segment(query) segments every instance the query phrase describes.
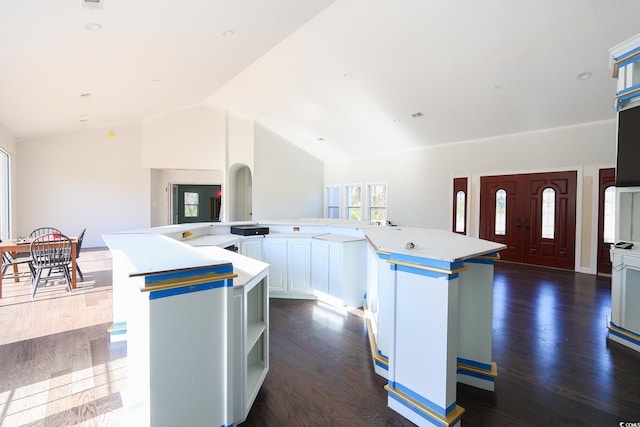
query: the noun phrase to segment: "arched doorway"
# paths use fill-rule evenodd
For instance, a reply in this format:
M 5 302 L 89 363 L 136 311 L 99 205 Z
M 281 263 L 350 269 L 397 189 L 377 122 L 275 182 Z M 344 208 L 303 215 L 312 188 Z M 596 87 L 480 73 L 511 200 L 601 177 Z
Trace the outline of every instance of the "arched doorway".
M 252 221 L 252 174 L 250 168 L 244 164 L 235 164 L 229 168 L 229 181 L 227 198 L 229 205 L 229 221 Z

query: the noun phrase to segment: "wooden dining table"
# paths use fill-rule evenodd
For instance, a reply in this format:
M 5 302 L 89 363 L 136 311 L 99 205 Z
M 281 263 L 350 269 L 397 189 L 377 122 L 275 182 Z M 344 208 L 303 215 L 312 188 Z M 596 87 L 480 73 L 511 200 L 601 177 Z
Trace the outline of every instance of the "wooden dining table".
M 30 244 L 34 239 L 26 238 L 28 239 L 12 239 L 0 242 L 0 254 L 6 252 L 11 253 L 12 257 L 16 257 L 19 252 L 29 252 Z M 76 277 L 77 265 L 77 236 L 70 236 L 72 246 L 71 261 L 72 265 L 71 270 L 71 280 L 72 278 L 71 288 L 75 290 L 77 281 Z M 13 269 L 15 278 L 15 282 L 19 282 L 18 271 L 18 266 L 14 264 Z M 1 270 L 0 272 L 0 298 L 2 298 L 2 280 L 4 278 Z M 1 269 L 4 270 L 4 262 Z

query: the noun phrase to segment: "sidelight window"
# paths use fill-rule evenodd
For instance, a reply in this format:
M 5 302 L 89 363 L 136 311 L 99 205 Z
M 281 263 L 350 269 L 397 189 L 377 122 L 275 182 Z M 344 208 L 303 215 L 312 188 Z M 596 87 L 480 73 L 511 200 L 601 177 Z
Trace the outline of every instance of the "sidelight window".
M 551 188 L 545 188 L 542 193 L 542 238 L 553 239 L 555 234 L 555 191 Z
M 603 232 L 604 243 L 614 243 L 615 223 L 615 206 L 616 186 L 610 186 L 605 189 L 604 194 L 604 234 Z
M 506 209 L 507 195 L 506 190 L 502 189 L 496 190 L 495 226 L 495 235 L 506 235 Z
M 461 234 L 466 234 L 466 208 L 467 202 L 466 198 L 468 177 L 453 178 L 453 227 L 452 231 Z
M 460 233 L 464 233 L 465 229 L 465 199 L 466 199 L 464 191 L 458 191 L 456 194 L 456 215 L 455 228 L 455 232 Z

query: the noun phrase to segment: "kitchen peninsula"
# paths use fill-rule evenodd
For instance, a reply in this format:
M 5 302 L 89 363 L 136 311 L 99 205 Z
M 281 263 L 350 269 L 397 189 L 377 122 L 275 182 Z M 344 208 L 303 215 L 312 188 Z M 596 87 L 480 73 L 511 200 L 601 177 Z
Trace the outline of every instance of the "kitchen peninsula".
M 439 230 L 382 226 L 355 221 L 323 219 L 266 220 L 256 223 L 217 223 L 173 225 L 104 236 L 107 243 L 116 235 L 155 235 L 200 255 L 212 250 L 220 260 L 230 260 L 235 272 L 237 263 L 265 262 L 268 267 L 263 294 L 273 297 L 319 299 L 346 309 L 363 306 L 366 312 L 372 350 L 372 362 L 377 373 L 387 378 L 388 406 L 419 425 L 445 424 L 459 425 L 464 410 L 456 405 L 456 383 L 461 382 L 492 391 L 498 368 L 491 358 L 493 263 L 503 245 Z M 117 277 L 122 277 L 118 257 L 114 252 L 114 327 L 111 339 L 128 339 L 130 307 L 125 309 L 128 290 L 118 289 Z M 268 235 L 244 236 L 230 233 L 234 225 L 258 225 L 268 228 Z M 239 254 L 221 249 L 236 249 Z M 265 363 L 269 350 L 265 345 Z

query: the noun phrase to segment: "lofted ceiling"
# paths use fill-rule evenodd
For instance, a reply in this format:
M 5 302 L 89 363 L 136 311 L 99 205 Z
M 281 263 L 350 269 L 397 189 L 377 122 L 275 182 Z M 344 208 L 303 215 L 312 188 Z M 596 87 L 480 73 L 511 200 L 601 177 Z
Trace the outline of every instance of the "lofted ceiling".
M 328 161 L 572 125 L 615 118 L 613 99 L 616 85 L 609 68 L 608 49 L 640 32 L 640 0 L 484 0 L 303 0 L 102 0 L 99 9 L 87 9 L 81 0 L 46 0 L 22 1 L 0 0 L 0 122 L 19 139 L 136 121 L 152 115 L 203 103 L 219 106 L 261 124 L 322 160 Z M 100 24 L 98 31 L 86 30 L 87 24 Z M 578 79 L 578 74 L 591 72 L 589 79 Z

